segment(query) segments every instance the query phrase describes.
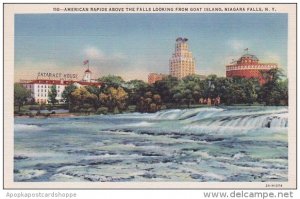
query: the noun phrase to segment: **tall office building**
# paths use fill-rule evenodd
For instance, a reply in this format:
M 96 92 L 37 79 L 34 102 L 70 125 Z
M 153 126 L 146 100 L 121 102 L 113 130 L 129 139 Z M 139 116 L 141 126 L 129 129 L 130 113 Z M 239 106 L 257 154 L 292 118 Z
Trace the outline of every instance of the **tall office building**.
M 169 74 L 174 77 L 176 77 L 179 79 L 181 79 L 186 76 L 190 75 L 195 74 L 195 69 L 196 65 L 195 60 L 192 55 L 192 51 L 191 53 L 188 48 L 188 42 L 187 44 L 188 39 L 180 37 L 176 39 L 175 50 L 169 62 Z

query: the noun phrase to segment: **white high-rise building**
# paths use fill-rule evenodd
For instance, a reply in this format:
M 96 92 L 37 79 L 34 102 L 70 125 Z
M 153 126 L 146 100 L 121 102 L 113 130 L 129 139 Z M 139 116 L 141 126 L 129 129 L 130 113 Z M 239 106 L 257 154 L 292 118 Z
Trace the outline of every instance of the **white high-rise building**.
M 176 39 L 175 50 L 169 62 L 169 74 L 174 77 L 176 77 L 179 79 L 181 79 L 186 76 L 190 75 L 195 74 L 195 69 L 196 65 L 195 60 L 192 55 L 192 53 L 188 48 L 188 42 L 187 44 L 188 39 L 180 37 Z

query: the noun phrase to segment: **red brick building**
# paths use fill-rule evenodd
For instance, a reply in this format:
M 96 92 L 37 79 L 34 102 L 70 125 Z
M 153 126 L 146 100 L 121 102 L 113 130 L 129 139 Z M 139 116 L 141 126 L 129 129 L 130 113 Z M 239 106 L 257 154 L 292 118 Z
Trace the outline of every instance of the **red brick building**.
M 265 81 L 261 73 L 261 71 L 266 71 L 275 68 L 279 66 L 275 63 L 260 63 L 258 58 L 254 55 L 250 54 L 246 53 L 248 54 L 245 54 L 236 61 L 226 66 L 226 77 L 235 77 L 254 78 L 258 78 L 260 83 L 263 84 Z
M 155 83 L 157 81 L 161 80 L 168 75 L 155 73 L 150 73 L 148 76 L 148 83 L 151 84 Z

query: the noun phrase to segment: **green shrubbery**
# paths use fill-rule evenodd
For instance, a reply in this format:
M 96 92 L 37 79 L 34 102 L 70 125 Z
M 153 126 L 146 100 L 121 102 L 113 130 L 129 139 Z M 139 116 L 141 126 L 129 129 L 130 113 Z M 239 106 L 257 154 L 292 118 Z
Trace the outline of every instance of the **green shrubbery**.
M 283 76 L 281 71 L 277 69 L 273 69 L 261 73 L 266 81 L 264 84 L 260 84 L 258 80 L 253 78 L 248 79 L 238 77 L 234 78 L 218 77 L 212 74 L 203 80 L 197 75 L 188 76 L 180 80 L 176 78 L 169 76 L 150 85 L 140 80 L 133 80 L 126 82 L 119 76 L 106 76 L 99 79 L 103 84 L 101 88 L 90 86 L 77 88 L 76 86 L 72 85 L 67 86 L 63 92 L 62 96 L 66 103 L 62 105 L 55 104 L 54 98 L 55 90 L 53 86 L 50 100 L 53 104 L 31 105 L 28 110 L 38 110 L 37 115 L 41 115 L 40 110 L 48 109 L 49 111 L 61 108 L 68 108 L 70 112 L 105 114 L 114 114 L 121 113 L 125 111 L 154 112 L 164 109 L 169 108 L 191 107 L 200 106 L 199 103 L 206 99 L 212 99 L 220 98 L 221 104 L 230 105 L 242 104 L 251 105 L 288 105 L 288 81 Z M 26 102 L 29 93 L 17 84 L 15 84 L 15 106 L 19 109 L 14 113 L 25 115 L 27 110 L 20 109 Z
M 69 95 L 65 94 L 65 99 L 69 101 L 70 110 L 76 112 L 90 112 L 94 110 L 97 114 L 120 113 L 126 111 L 155 112 L 167 108 L 190 107 L 199 106 L 201 99 L 214 99 L 219 97 L 221 100 L 221 104 L 229 105 L 242 104 L 251 105 L 255 104 L 268 105 L 287 105 L 288 99 L 288 90 L 287 79 L 282 78 L 283 76 L 280 70 L 275 69 L 266 72 L 262 72 L 266 80 L 266 84 L 260 84 L 258 79 L 252 78 L 248 79 L 238 77 L 234 78 L 218 77 L 212 74 L 203 80 L 197 75 L 188 76 L 180 80 L 170 76 L 167 77 L 150 85 L 140 80 L 133 80 L 126 82 L 117 76 L 107 76 L 100 79 L 104 84 L 101 88 L 93 87 L 79 88 L 67 89 Z M 93 107 L 94 109 L 86 110 L 88 104 L 89 108 Z M 131 107 L 130 111 L 127 107 Z
M 106 107 L 102 107 L 98 108 L 96 113 L 99 114 L 107 114 L 108 112 L 108 108 Z

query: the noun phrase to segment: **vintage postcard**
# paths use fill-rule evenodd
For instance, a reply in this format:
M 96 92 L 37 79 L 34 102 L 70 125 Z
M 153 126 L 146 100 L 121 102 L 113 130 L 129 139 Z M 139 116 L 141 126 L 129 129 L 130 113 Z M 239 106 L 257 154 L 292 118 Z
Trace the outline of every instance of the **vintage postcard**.
M 91 189 L 123 188 L 146 189 L 150 188 L 181 189 L 296 189 L 296 4 L 4 4 L 4 188 L 9 189 L 31 188 L 36 189 Z

